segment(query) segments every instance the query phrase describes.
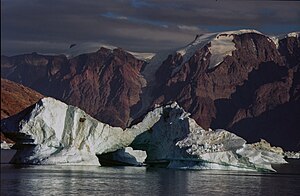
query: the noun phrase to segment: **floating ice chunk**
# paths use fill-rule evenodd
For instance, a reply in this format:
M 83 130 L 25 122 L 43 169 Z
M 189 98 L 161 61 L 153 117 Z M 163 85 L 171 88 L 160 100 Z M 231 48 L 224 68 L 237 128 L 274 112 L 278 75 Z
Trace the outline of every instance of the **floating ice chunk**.
M 11 147 L 15 144 L 11 143 L 6 143 L 6 141 L 2 141 L 4 142 L 1 142 L 1 149 L 11 149 Z
M 48 97 L 41 100 L 29 111 L 20 113 L 16 116 L 11 117 L 0 122 L 3 128 L 4 126 L 6 132 L 17 132 L 20 137 L 19 145 L 24 146 L 17 153 L 12 161 L 16 163 L 43 164 L 75 164 L 90 165 L 99 164 L 96 154 L 100 154 L 114 151 L 128 146 L 136 136 L 152 127 L 154 123 L 158 121 L 161 117 L 160 108 L 148 113 L 143 121 L 130 128 L 124 130 L 118 127 L 113 127 L 98 121 L 94 119 L 78 108 L 73 106 L 69 106 L 55 99 Z

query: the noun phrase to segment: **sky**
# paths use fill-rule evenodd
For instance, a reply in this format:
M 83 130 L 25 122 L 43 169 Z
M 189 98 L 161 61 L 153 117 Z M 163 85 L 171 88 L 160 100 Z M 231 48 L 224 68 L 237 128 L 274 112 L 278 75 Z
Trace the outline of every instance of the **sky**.
M 182 47 L 194 40 L 195 36 L 203 33 L 242 29 L 255 29 L 265 34 L 271 35 L 282 34 L 295 31 L 300 31 L 300 1 L 266 1 L 254 0 L 250 1 L 210 0 L 203 1 L 198 0 L 82 0 L 1 0 L 1 55 L 11 55 L 35 52 L 53 54 L 58 54 L 66 52 L 71 44 L 83 44 L 99 45 L 103 44 L 116 46 L 127 50 L 141 52 L 156 52 L 172 48 Z

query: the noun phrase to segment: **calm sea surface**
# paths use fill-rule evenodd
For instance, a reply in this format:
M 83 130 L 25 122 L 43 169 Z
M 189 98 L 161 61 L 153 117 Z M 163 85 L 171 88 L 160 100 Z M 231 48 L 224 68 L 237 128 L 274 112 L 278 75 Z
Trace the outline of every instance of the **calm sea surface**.
M 157 195 L 239 195 L 267 195 L 274 196 L 278 195 L 283 196 L 300 195 L 300 176 L 299 171 L 291 173 L 286 172 L 282 173 L 273 173 L 267 174 L 243 172 L 223 171 L 193 171 L 138 167 L 108 167 L 86 166 L 23 166 L 7 165 L 1 164 L 1 196 L 7 195 L 11 196 L 18 195 L 35 195 L 40 196 L 54 195 L 58 196 L 63 195 Z

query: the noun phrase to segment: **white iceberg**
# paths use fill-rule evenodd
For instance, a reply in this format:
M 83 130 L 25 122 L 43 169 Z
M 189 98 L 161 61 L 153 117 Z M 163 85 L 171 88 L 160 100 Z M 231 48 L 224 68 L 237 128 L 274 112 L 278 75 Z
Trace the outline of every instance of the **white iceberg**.
M 205 130 L 201 127 L 175 102 L 162 107 L 158 107 L 148 113 L 141 122 L 131 127 L 124 130 L 118 127 L 113 127 L 100 122 L 86 114 L 85 112 L 76 107 L 67 105 L 59 101 L 52 98 L 43 98 L 38 103 L 15 116 L 6 119 L 1 122 L 2 131 L 8 134 L 12 133 L 21 138 L 17 141 L 17 146 L 21 146 L 11 162 L 17 163 L 38 164 L 99 165 L 97 156 L 111 152 L 115 152 L 115 158 L 136 165 L 141 164 L 144 162 L 152 164 L 164 164 L 170 168 L 213 169 L 258 170 L 273 170 L 270 164 L 277 163 L 286 163 L 282 154 L 271 151 L 267 149 L 258 148 L 257 145 L 248 145 L 244 139 L 224 130 Z M 142 150 L 147 152 L 147 159 L 144 152 L 133 150 Z M 125 148 L 129 146 L 133 148 Z
M 196 123 L 193 119 L 189 118 L 187 113 L 175 103 L 163 107 L 162 116 L 158 122 L 148 131 L 141 134 L 136 137 L 131 146 L 137 149 L 141 149 L 147 151 L 147 156 L 146 163 L 162 165 L 171 168 L 194 169 L 215 169 L 238 170 L 267 171 L 274 171 L 270 164 L 278 164 L 287 163 L 284 159 L 282 154 L 273 151 L 268 149 L 260 149 L 252 145 L 246 144 L 246 141 L 242 138 L 225 130 L 219 129 L 215 131 L 211 130 L 205 130 Z
M 144 164 L 144 162 L 147 156 L 146 152 L 141 150 L 134 150 L 130 147 L 125 147 L 125 148 L 118 150 L 114 152 L 98 155 L 98 158 L 101 165 L 110 166 L 143 166 Z
M 136 136 L 143 132 L 148 130 L 155 122 L 159 120 L 159 115 L 151 112 L 146 116 L 142 122 L 128 129 L 124 130 L 118 127 L 113 127 L 100 122 L 86 114 L 85 112 L 78 108 L 73 106 L 69 106 L 55 99 L 48 97 L 40 100 L 37 104 L 13 117 L 1 121 L 3 131 L 8 133 L 15 132 L 19 132 L 19 136 L 24 138 L 17 144 L 22 146 L 11 162 L 17 163 L 38 164 L 69 164 L 92 165 L 99 165 L 97 154 L 101 154 L 115 151 L 128 146 Z

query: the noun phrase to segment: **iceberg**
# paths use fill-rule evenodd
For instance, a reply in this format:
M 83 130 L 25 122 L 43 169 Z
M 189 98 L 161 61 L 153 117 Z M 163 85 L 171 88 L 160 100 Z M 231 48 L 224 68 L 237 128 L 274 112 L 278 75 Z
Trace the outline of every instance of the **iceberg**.
M 223 129 L 211 130 L 205 130 L 200 126 L 175 102 L 162 106 L 158 106 L 146 114 L 142 121 L 128 128 L 123 129 L 105 124 L 96 120 L 77 107 L 71 106 L 49 97 L 42 99 L 36 104 L 16 115 L 1 121 L 1 129 L 7 135 L 11 134 L 18 137 L 16 145 L 19 149 L 11 162 L 27 164 L 57 164 L 80 165 L 100 165 L 97 158 L 110 152 L 113 160 L 115 160 L 132 165 L 140 165 L 144 163 L 152 165 L 163 165 L 169 168 L 192 169 L 218 169 L 264 171 L 274 171 L 270 164 L 277 163 L 286 163 L 282 153 L 268 147 L 268 145 L 249 144 L 242 138 Z
M 132 142 L 134 138 L 142 132 L 147 130 L 159 119 L 159 115 L 149 112 L 143 121 L 130 128 L 124 130 L 118 127 L 113 127 L 98 121 L 87 114 L 79 108 L 65 104 L 53 98 L 48 97 L 42 99 L 36 104 L 16 115 L 1 121 L 1 129 L 7 134 L 17 134 L 18 140 L 16 146 L 20 146 L 16 154 L 11 162 L 15 163 L 32 164 L 49 164 L 90 165 L 99 165 L 97 155 L 115 151 L 126 147 Z
M 146 152 L 141 150 L 134 150 L 130 147 L 126 147 L 126 148 L 121 149 L 114 152 L 98 155 L 97 154 L 100 164 L 103 166 L 143 166 L 144 164 L 144 162 L 147 156 Z
M 230 166 L 230 169 L 234 168 L 236 169 L 255 170 L 264 171 L 268 170 L 275 171 L 271 166 L 271 164 L 278 164 L 287 163 L 284 159 L 282 154 L 273 150 L 277 148 L 260 148 L 256 145 L 250 144 L 246 144 L 246 141 L 240 137 L 236 136 L 236 135 L 225 130 L 219 129 L 212 131 L 213 130 L 206 131 L 200 128 L 198 128 L 190 133 L 184 140 L 180 141 L 176 144 L 181 148 L 186 148 L 186 152 L 213 165 L 220 164 L 220 163 L 224 166 Z M 209 164 L 205 164 L 206 168 Z
M 154 165 L 163 165 L 169 168 L 192 169 L 211 169 L 234 170 L 267 171 L 276 171 L 270 166 L 273 164 L 280 164 L 287 163 L 282 154 L 277 152 L 273 149 L 267 148 L 261 149 L 254 145 L 249 144 L 242 138 L 234 134 L 222 129 L 212 130 L 213 129 L 205 130 L 195 122 L 195 120 L 189 117 L 189 113 L 186 113 L 177 103 L 173 103 L 164 107 L 160 119 L 150 130 L 139 135 L 135 138 L 131 145 L 135 149 L 141 149 L 147 151 L 146 163 Z

